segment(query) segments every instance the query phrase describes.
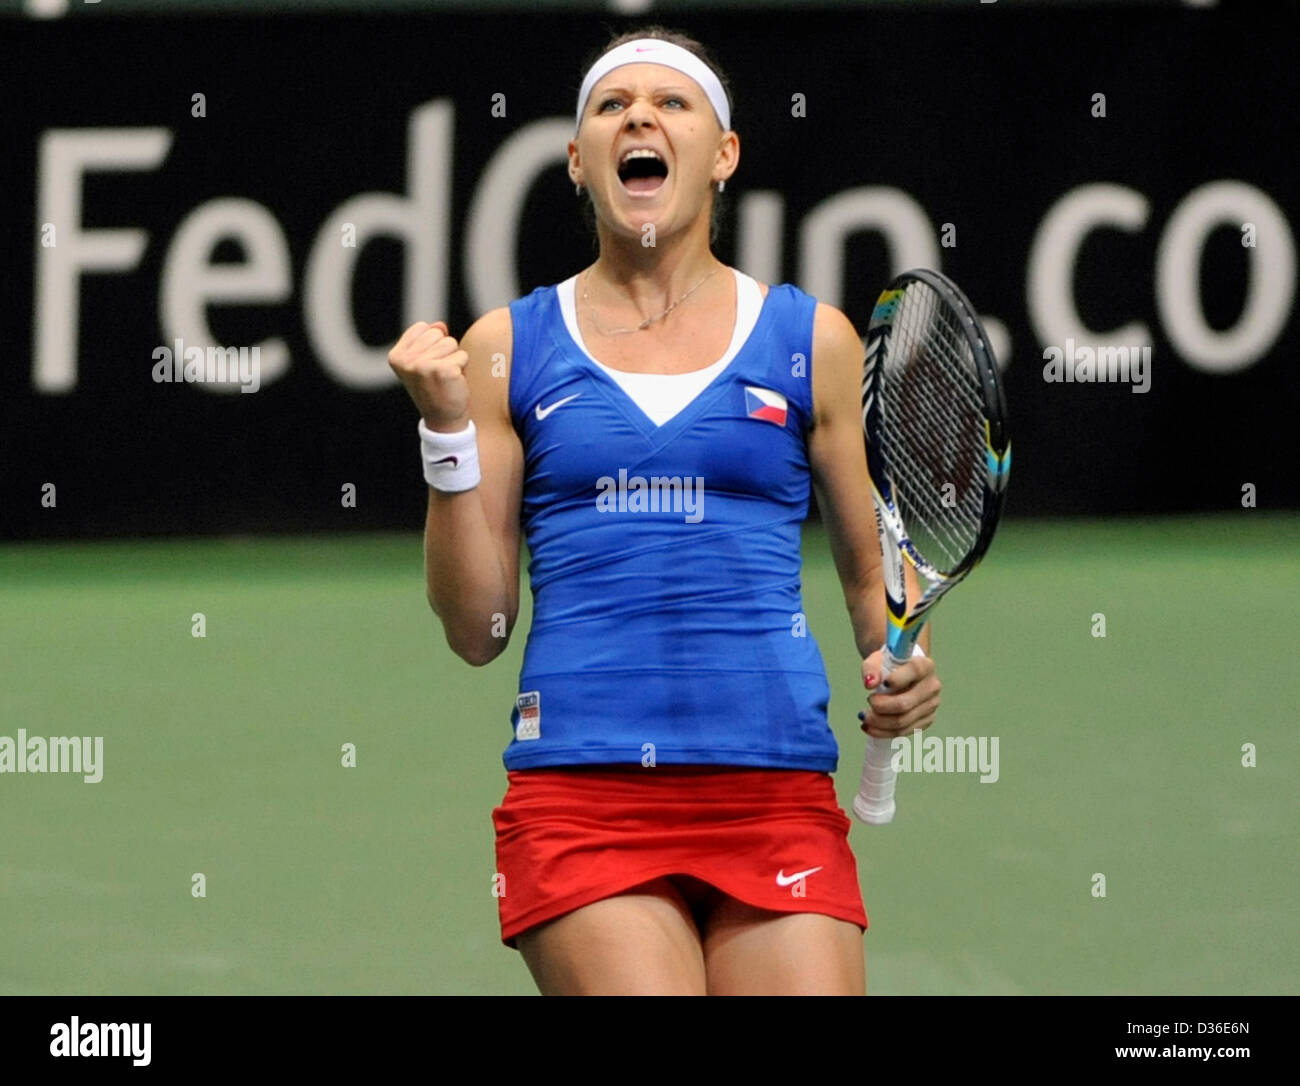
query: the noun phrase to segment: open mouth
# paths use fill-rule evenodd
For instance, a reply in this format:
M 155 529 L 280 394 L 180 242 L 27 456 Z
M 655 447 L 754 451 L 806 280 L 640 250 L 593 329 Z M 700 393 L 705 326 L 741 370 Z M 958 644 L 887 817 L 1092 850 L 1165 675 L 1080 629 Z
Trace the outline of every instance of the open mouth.
M 662 186 L 668 174 L 668 167 L 659 154 L 651 149 L 633 149 L 623 155 L 618 167 L 618 177 L 624 188 L 633 195 L 651 195 Z

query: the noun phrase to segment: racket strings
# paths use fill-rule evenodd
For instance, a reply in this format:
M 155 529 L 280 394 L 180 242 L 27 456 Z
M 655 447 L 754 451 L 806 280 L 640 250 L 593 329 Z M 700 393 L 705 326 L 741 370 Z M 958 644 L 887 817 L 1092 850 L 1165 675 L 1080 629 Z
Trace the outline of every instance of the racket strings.
M 985 446 L 983 397 L 975 361 L 958 317 L 930 286 L 917 282 L 910 284 L 895 314 L 886 354 L 881 410 L 882 432 L 896 503 L 914 545 L 924 558 L 943 573 L 962 564 L 978 540 L 983 510 Z
M 954 563 L 962 559 L 974 537 L 982 504 L 982 414 L 979 403 L 970 389 L 951 379 L 961 373 L 962 358 L 925 356 L 933 349 L 953 353 L 936 332 L 928 336 L 919 358 L 914 358 L 900 387 L 900 424 L 910 417 L 912 421 L 904 431 L 911 439 L 900 461 L 907 481 L 902 500 L 912 507 L 913 518 L 950 543 L 946 556 Z

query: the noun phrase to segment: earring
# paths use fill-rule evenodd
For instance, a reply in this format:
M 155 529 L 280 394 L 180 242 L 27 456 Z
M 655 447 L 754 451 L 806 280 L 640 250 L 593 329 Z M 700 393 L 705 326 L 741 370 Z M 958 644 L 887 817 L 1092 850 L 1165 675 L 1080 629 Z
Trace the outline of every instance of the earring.
M 575 194 L 581 197 L 582 191 L 582 185 L 579 183 L 575 185 Z
M 720 180 L 717 185 L 717 189 L 716 191 L 720 194 L 724 192 L 725 186 L 725 180 Z

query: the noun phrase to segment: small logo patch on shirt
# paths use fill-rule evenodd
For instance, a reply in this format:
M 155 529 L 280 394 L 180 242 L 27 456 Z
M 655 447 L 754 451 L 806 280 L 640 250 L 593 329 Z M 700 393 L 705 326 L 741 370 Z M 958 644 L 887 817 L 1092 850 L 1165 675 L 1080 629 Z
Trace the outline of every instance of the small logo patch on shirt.
M 784 395 L 776 391 L 752 386 L 744 386 L 747 417 L 765 420 L 784 427 L 786 423 L 788 403 Z
M 518 718 L 515 730 L 515 737 L 519 741 L 540 739 L 540 691 L 532 691 L 519 694 L 516 700 Z

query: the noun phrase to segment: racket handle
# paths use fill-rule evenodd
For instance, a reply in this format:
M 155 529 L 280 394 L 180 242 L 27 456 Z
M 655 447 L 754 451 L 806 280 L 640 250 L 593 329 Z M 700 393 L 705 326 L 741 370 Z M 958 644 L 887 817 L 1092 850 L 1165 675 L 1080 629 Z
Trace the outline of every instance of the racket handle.
M 893 739 L 869 736 L 858 793 L 853 802 L 854 813 L 863 822 L 873 825 L 884 825 L 892 821 L 896 810 L 894 795 L 897 775 L 892 766 Z M 892 671 L 903 663 L 886 648 L 882 652 L 882 685 Z

